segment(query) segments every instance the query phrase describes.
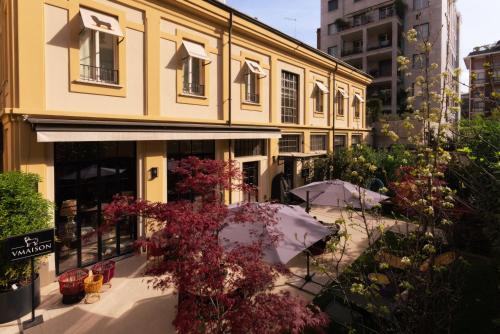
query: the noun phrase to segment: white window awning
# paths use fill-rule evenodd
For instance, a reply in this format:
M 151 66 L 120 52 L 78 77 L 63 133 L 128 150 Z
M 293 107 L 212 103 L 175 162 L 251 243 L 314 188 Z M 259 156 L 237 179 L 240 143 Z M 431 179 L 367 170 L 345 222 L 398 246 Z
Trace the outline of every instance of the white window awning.
M 260 64 L 254 61 L 250 60 L 247 60 L 245 61 L 248 68 L 252 73 L 259 75 L 265 76 L 266 74 Z
M 349 95 L 345 92 L 343 88 L 337 88 L 337 94 L 341 94 L 344 98 L 349 98 Z
M 82 21 L 83 25 L 85 28 L 110 34 L 116 36 L 123 37 L 124 35 L 121 28 L 117 18 L 109 15 L 94 11 L 84 8 L 80 8 L 80 14 Z
M 208 54 L 207 54 L 203 45 L 184 40 L 182 43 L 185 50 L 189 56 L 195 58 L 210 61 Z
M 279 128 L 254 126 L 250 127 L 237 126 L 179 123 L 155 123 L 120 121 L 98 121 L 55 119 L 46 119 L 28 118 L 27 120 L 36 132 L 38 142 L 77 142 L 100 141 L 158 141 L 181 140 L 216 140 L 239 139 L 281 139 L 281 132 Z
M 358 93 L 354 93 L 355 98 L 359 100 L 359 101 L 363 103 L 364 101 L 363 97 L 359 94 Z
M 327 94 L 329 93 L 329 90 L 322 82 L 316 81 L 316 86 L 322 93 Z

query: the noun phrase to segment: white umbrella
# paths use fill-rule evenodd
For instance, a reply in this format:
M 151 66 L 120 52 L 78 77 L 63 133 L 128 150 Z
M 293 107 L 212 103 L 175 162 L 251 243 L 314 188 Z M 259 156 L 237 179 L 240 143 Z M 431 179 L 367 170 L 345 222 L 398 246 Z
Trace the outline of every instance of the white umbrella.
M 261 240 L 265 241 L 272 237 L 276 231 L 283 236 L 276 242 L 266 246 L 264 250 L 264 260 L 269 263 L 278 264 L 286 264 L 293 258 L 318 241 L 333 233 L 329 229 L 321 224 L 308 214 L 299 206 L 293 206 L 277 204 L 265 204 L 253 203 L 252 205 L 261 205 L 267 207 L 271 210 L 276 210 L 277 223 L 270 226 L 257 222 L 230 222 L 222 230 L 219 235 L 219 240 L 226 249 L 231 249 L 239 245 L 247 245 Z M 233 206 L 229 210 L 239 210 L 242 206 Z
M 324 206 L 331 206 L 344 207 L 348 206 L 356 208 L 361 208 L 361 198 L 363 201 L 365 208 L 370 209 L 382 201 L 388 198 L 387 196 L 381 194 L 341 180 L 331 180 L 329 181 L 313 182 L 313 183 L 294 189 L 290 192 L 302 199 L 308 201 L 307 194 L 309 191 L 309 204 Z

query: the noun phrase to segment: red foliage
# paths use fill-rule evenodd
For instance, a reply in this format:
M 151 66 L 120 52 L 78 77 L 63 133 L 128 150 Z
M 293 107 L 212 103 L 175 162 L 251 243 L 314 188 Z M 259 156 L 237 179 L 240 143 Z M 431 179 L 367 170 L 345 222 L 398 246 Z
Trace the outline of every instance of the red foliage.
M 176 171 L 182 178 L 177 187 L 180 193 L 190 193 L 194 201 L 178 201 L 166 203 L 154 203 L 123 197 L 116 198 L 114 202 L 106 208 L 106 216 L 111 224 L 127 216 L 139 216 L 154 224 L 157 231 L 152 238 L 139 241 L 138 246 L 149 246 L 153 243 L 156 251 L 163 254 L 163 261 L 152 261 L 146 273 L 154 276 L 152 283 L 155 288 L 164 289 L 173 285 L 179 292 L 178 313 L 173 323 L 180 333 L 266 333 L 299 332 L 305 328 L 326 325 L 327 317 L 316 308 L 286 294 L 272 294 L 273 284 L 279 275 L 287 272 L 285 268 L 268 264 L 262 260 L 262 251 L 265 244 L 275 242 L 279 239 L 279 235 L 271 235 L 269 240 L 226 250 L 220 245 L 218 234 L 227 222 L 256 222 L 268 225 L 275 224 L 274 211 L 265 205 L 259 206 L 242 205 L 242 210 L 229 210 L 223 202 L 223 193 L 228 189 L 249 191 L 248 186 L 232 182 L 243 178 L 235 163 L 199 159 L 191 157 L 181 161 Z

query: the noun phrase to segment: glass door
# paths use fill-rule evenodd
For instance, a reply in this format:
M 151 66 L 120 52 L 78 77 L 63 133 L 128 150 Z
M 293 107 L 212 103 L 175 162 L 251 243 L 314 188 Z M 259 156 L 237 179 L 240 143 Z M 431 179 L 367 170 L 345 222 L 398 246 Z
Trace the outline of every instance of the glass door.
M 253 161 L 251 162 L 244 162 L 242 165 L 242 171 L 244 175 L 244 181 L 245 183 L 254 187 L 256 191 L 245 194 L 244 200 L 248 200 L 249 202 L 253 202 L 258 201 L 259 173 L 259 161 Z
M 56 256 L 56 270 L 58 274 L 70 269 L 90 265 L 99 261 L 121 255 L 133 251 L 133 243 L 136 238 L 136 220 L 130 219 L 108 227 L 103 218 L 103 213 L 106 207 L 117 194 L 136 197 L 136 155 L 134 142 L 104 142 L 102 143 L 55 143 L 55 152 L 56 225 L 57 229 Z

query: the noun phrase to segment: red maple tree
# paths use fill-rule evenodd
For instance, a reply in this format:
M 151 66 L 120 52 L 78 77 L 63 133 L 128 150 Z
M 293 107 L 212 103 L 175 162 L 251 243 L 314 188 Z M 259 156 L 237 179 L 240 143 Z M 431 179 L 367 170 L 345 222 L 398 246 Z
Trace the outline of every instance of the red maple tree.
M 180 177 L 177 187 L 178 193 L 188 195 L 189 200 L 182 200 L 166 203 L 155 203 L 119 196 L 105 211 L 110 224 L 115 223 L 125 216 L 141 217 L 154 226 L 156 232 L 153 237 L 139 241 L 138 246 L 151 248 L 163 259 L 159 261 L 151 261 L 146 273 L 153 276 L 152 284 L 155 288 L 164 289 L 173 285 L 179 292 L 178 312 L 174 321 L 175 328 L 181 333 L 298 333 L 307 328 L 319 328 L 327 324 L 327 317 L 315 307 L 287 293 L 272 293 L 274 283 L 280 274 L 289 274 L 283 266 L 272 265 L 262 261 L 263 249 L 267 243 L 279 242 L 279 233 L 271 234 L 268 239 L 227 249 L 222 246 L 219 240 L 219 233 L 228 221 L 235 223 L 249 222 L 270 225 L 276 224 L 275 212 L 266 205 L 252 206 L 243 204 L 240 210 L 230 210 L 224 203 L 225 191 L 253 191 L 243 183 L 243 175 L 235 163 L 215 160 L 201 160 L 195 157 L 190 157 L 181 161 L 175 171 Z

